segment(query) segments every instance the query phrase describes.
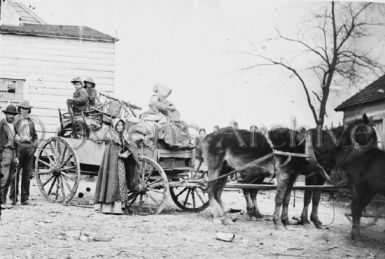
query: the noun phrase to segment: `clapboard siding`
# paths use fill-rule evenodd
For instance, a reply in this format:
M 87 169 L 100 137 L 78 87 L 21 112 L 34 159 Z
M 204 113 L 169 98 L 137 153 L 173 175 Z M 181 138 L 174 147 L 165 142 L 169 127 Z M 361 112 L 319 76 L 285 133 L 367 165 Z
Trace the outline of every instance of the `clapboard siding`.
M 63 112 L 67 112 L 66 99 L 71 98 L 74 88 L 69 81 L 74 77 L 79 76 L 85 77 L 90 75 L 97 84 L 97 90 L 101 92 L 114 93 L 114 82 L 115 74 L 114 70 L 115 62 L 115 48 L 114 43 L 110 42 L 80 41 L 82 40 L 16 35 L 10 35 L 2 34 L 0 37 L 0 78 L 8 78 L 25 79 L 24 98 L 30 101 L 31 105 L 34 106 L 32 113 L 35 117 L 39 134 L 39 138 L 46 138 L 55 134 L 59 125 L 58 109 L 60 108 Z
M 106 71 L 113 72 L 112 65 L 113 67 L 113 62 L 107 62 L 103 61 L 98 64 L 95 62 L 90 63 L 89 61 L 81 63 L 79 61 L 75 63 L 72 61 L 58 61 L 57 58 L 53 58 L 50 60 L 46 59 L 46 61 L 50 61 L 49 64 L 42 64 L 42 69 L 49 68 L 53 66 L 63 68 L 91 70 L 94 71 Z M 5 53 L 0 59 L 0 62 L 5 66 L 9 66 L 11 67 L 16 65 L 19 66 L 21 65 L 26 67 L 33 66 L 37 60 L 43 60 L 43 58 L 32 59 L 24 58 L 21 61 L 21 57 L 7 57 Z

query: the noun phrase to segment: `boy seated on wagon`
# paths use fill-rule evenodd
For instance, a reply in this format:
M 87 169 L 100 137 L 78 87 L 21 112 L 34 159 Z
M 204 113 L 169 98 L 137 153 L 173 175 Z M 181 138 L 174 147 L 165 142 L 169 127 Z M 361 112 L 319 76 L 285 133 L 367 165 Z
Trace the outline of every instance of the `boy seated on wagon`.
M 74 86 L 75 87 L 75 91 L 73 94 L 73 98 L 71 99 L 67 99 L 67 104 L 69 113 L 73 115 L 75 113 L 79 113 L 83 111 L 88 111 L 89 109 L 89 98 L 87 92 L 83 87 L 83 82 L 80 77 L 75 77 L 71 82 Z

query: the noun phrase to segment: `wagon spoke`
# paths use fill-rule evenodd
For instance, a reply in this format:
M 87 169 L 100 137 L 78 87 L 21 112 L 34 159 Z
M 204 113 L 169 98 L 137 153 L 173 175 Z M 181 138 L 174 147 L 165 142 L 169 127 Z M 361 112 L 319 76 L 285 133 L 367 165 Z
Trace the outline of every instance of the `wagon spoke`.
M 150 199 L 154 201 L 155 204 L 159 206 L 161 204 L 158 204 L 158 203 L 154 197 L 148 193 L 147 194 L 147 195 Z
M 70 171 L 72 169 L 76 169 L 76 166 L 71 166 L 67 167 L 63 167 L 62 166 L 61 171 Z
M 62 172 L 61 173 L 62 175 L 68 179 L 72 180 L 72 181 L 76 182 L 76 179 L 74 179 L 67 174 L 68 173 Z
M 152 186 L 158 183 L 162 182 L 162 179 L 159 179 L 155 181 L 148 184 L 147 183 L 147 187 L 152 187 L 150 186 L 154 187 Z
M 55 163 L 53 159 L 52 161 L 52 158 L 50 154 L 48 154 L 47 150 L 43 149 L 43 151 L 46 155 L 46 156 L 49 160 L 52 165 L 56 164 Z
M 149 170 L 150 172 L 146 178 L 145 178 L 144 182 L 148 182 L 148 180 L 149 180 L 151 176 L 154 171 L 155 170 L 151 167 Z
M 188 188 L 184 188 L 183 190 L 176 195 L 176 197 L 178 197 L 187 190 L 188 190 Z
M 66 160 L 66 161 L 60 164 L 60 167 L 68 163 L 69 161 L 73 156 L 72 152 L 67 159 Z
M 40 169 L 37 173 L 38 175 L 49 174 L 53 171 L 52 169 L 48 169 L 44 170 L 45 169 Z
M 52 178 L 54 178 L 53 174 L 42 186 L 44 187 L 46 184 L 52 180 Z
M 62 180 L 65 184 L 68 190 L 71 191 L 72 188 L 71 187 L 65 178 L 61 175 Z
M 63 151 L 60 157 L 59 161 L 60 165 L 65 158 L 66 153 L 68 148 L 69 147 L 65 146 Z
M 192 188 L 191 193 L 193 204 L 193 208 L 196 208 L 195 193 L 194 195 L 195 189 L 193 189 Z
M 144 180 L 144 176 L 145 164 L 146 164 L 143 160 L 142 165 L 142 173 L 141 176 L 143 182 Z
M 55 196 L 55 200 L 57 200 L 58 199 L 59 191 L 60 178 L 58 177 L 57 176 L 56 189 Z
M 40 159 L 38 159 L 38 163 L 39 162 L 49 167 L 50 168 L 52 168 L 52 166 L 46 162 Z
M 49 143 L 49 144 L 54 155 L 54 160 L 57 161 L 58 160 L 58 156 L 57 151 L 53 145 L 51 140 Z
M 186 206 L 189 195 L 190 195 L 191 189 L 188 189 L 188 193 L 187 194 L 184 202 L 184 206 Z
M 136 199 L 139 194 L 137 193 L 133 193 L 132 200 L 131 199 L 130 203 L 126 206 L 129 207 L 134 203 Z
M 195 192 L 201 201 L 203 205 L 204 203 L 205 205 L 205 202 L 203 198 L 200 193 L 196 190 Z
M 60 187 L 63 198 L 63 202 L 65 199 L 65 191 L 63 182 L 63 178 L 64 177 L 60 176 Z
M 53 183 L 52 183 L 48 192 L 48 195 L 50 195 L 55 183 L 56 183 L 56 178 L 55 176 Z

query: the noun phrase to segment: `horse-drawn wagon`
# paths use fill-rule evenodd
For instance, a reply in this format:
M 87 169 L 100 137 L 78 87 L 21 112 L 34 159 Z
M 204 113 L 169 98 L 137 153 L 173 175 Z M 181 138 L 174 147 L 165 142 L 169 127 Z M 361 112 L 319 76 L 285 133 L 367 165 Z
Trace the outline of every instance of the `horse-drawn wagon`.
M 43 141 L 36 152 L 35 173 L 37 184 L 43 196 L 51 202 L 60 202 L 66 204 L 70 202 L 76 194 L 82 175 L 97 176 L 105 148 L 105 142 L 91 140 L 89 137 L 92 130 L 111 125 L 111 120 L 115 118 L 124 118 L 129 127 L 136 123 L 140 108 L 133 104 L 105 94 L 100 94 L 101 105 L 81 114 L 62 113 L 59 109 L 60 126 L 57 135 Z M 155 145 L 151 148 L 146 147 L 143 143 L 134 143 L 132 152 L 136 154 L 138 164 L 136 168 L 139 181 L 136 188 L 129 188 L 127 195 L 127 201 L 128 209 L 139 214 L 157 214 L 161 212 L 165 205 L 169 195 L 178 207 L 190 211 L 199 211 L 205 209 L 209 203 L 204 186 L 193 181 L 199 182 L 206 177 L 206 172 L 195 170 L 194 166 L 195 160 L 195 147 L 191 146 L 186 148 L 168 148 L 160 143 L 155 136 Z

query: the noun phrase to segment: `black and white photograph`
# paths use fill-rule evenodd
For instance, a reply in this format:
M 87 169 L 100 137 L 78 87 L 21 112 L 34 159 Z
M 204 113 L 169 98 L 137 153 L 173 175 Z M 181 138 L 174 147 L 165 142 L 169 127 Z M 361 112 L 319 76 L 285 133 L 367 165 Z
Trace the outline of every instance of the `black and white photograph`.
M 385 259 L 385 1 L 272 0 L 0 0 L 0 259 L 83 258 L 340 258 Z

